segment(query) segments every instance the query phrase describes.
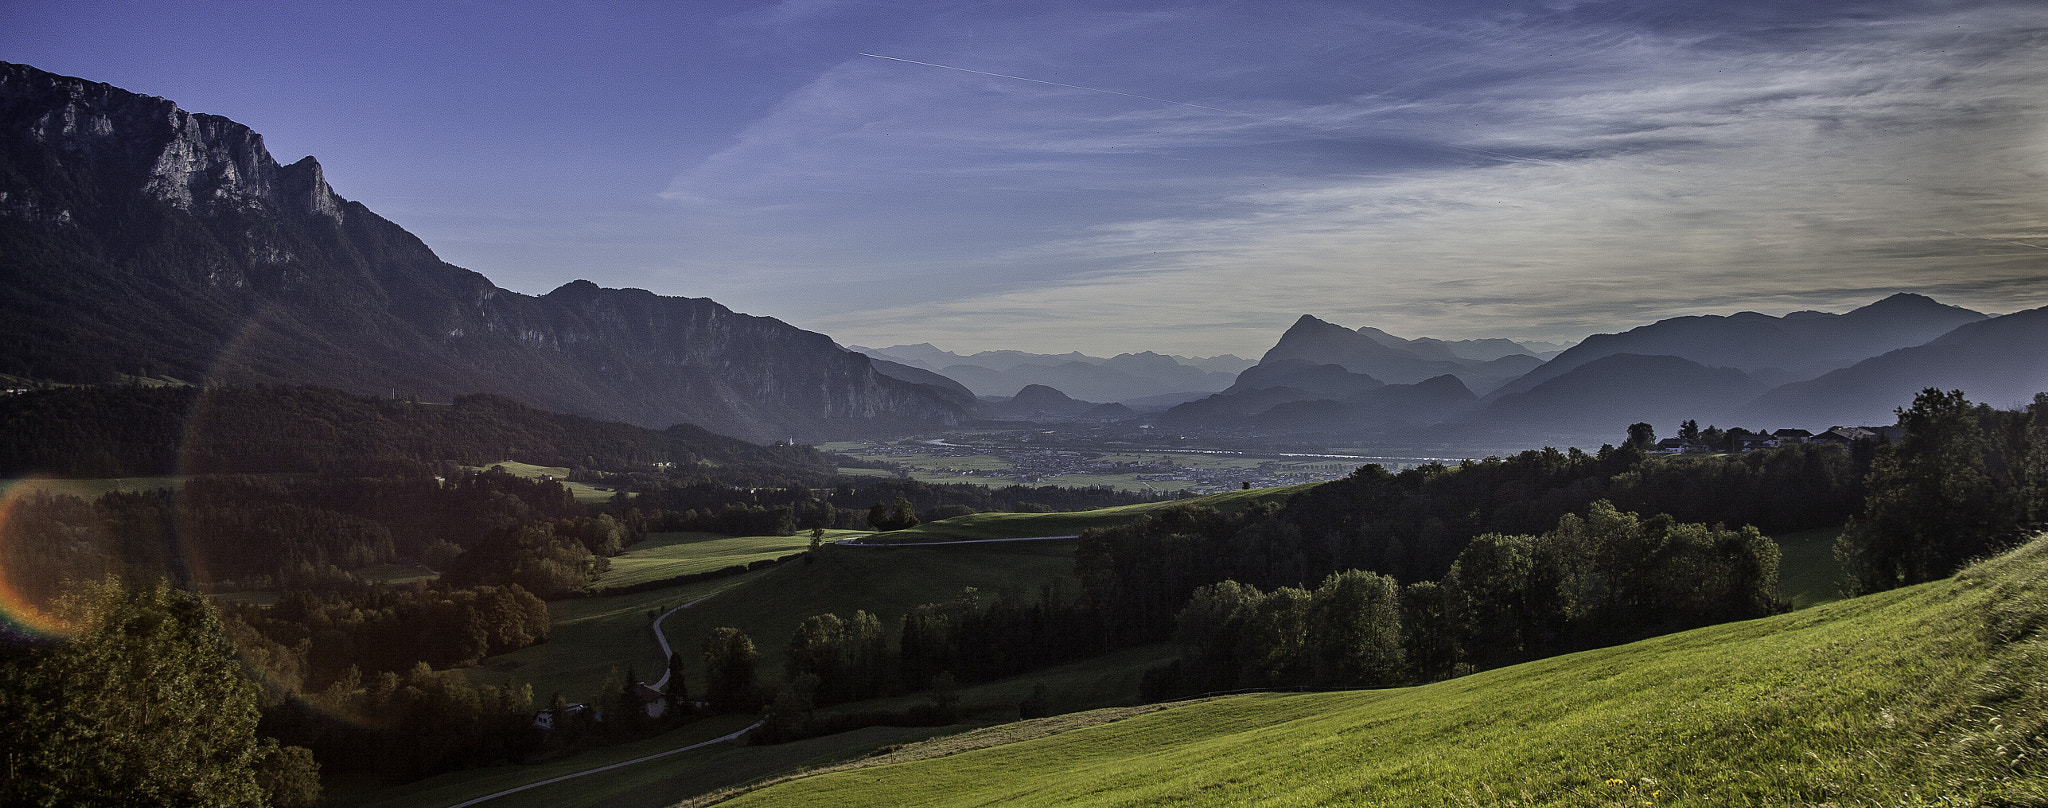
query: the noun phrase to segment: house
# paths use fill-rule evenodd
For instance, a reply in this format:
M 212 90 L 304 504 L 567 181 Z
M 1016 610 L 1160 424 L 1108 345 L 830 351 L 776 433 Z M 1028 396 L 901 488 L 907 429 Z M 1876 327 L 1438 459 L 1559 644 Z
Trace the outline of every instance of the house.
M 537 713 L 531 725 L 533 728 L 545 731 L 551 731 L 555 726 L 556 718 L 554 709 L 543 709 Z M 579 703 L 567 704 L 562 719 L 566 721 L 588 709 L 587 705 Z
M 1782 428 L 1772 432 L 1771 437 L 1780 445 L 1788 445 L 1805 443 L 1813 438 L 1813 433 L 1807 430 L 1792 428 Z
M 1840 426 L 1833 426 L 1822 433 L 1813 437 L 1811 442 L 1826 443 L 1847 446 L 1860 441 L 1874 440 L 1876 433 L 1862 427 Z
M 635 683 L 631 688 L 632 693 L 642 704 L 648 718 L 660 718 L 664 713 L 667 707 L 667 701 L 665 695 L 660 691 L 644 683 Z
M 1691 443 L 1680 437 L 1671 437 L 1660 440 L 1652 451 L 1656 453 L 1677 453 L 1695 451 L 1695 444 Z

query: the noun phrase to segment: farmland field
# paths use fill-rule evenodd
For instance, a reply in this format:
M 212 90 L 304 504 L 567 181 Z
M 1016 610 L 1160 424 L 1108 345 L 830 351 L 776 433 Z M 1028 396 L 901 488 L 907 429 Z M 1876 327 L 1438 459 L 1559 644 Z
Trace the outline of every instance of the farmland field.
M 600 590 L 633 585 L 715 570 L 734 565 L 781 557 L 808 549 L 810 534 L 806 531 L 790 536 L 757 536 L 735 537 L 712 533 L 677 532 L 648 534 L 646 538 L 610 560 L 610 569 L 597 579 L 596 586 Z M 826 541 L 855 536 L 866 535 L 866 531 L 828 530 Z
M 552 478 L 568 488 L 578 503 L 599 503 L 609 501 L 616 493 L 609 487 L 596 486 L 587 483 L 567 481 L 570 469 L 566 467 L 541 466 L 511 461 L 502 461 L 481 466 L 469 466 L 464 468 L 480 471 L 493 467 L 502 467 L 513 475 L 529 479 Z

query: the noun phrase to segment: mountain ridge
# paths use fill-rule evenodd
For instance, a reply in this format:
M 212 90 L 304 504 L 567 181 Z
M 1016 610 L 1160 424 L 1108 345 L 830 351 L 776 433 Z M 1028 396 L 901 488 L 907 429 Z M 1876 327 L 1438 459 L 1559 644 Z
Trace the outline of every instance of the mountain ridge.
M 332 190 L 315 158 L 279 166 L 255 131 L 226 118 L 183 111 L 170 101 L 17 64 L 0 63 L 0 257 L 6 258 L 0 309 L 16 314 L 0 325 L 0 373 L 62 381 L 104 381 L 127 374 L 223 384 L 313 383 L 373 394 L 395 389 L 443 400 L 473 392 L 506 395 L 546 409 L 659 428 L 683 421 L 749 439 L 903 430 L 958 423 L 966 414 L 939 392 L 890 377 L 824 336 L 769 318 L 740 314 L 707 299 L 674 297 L 574 280 L 540 297 L 504 290 L 479 273 L 442 262 L 419 238 Z

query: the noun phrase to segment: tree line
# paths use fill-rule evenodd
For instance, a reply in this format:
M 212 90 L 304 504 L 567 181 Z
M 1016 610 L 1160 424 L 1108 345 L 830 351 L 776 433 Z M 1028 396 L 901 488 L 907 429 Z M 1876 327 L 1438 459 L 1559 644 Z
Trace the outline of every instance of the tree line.
M 658 430 L 543 411 L 502 396 L 483 394 L 458 397 L 449 405 L 363 396 L 312 386 L 195 387 L 108 385 L 36 390 L 0 397 L 0 477 L 32 473 L 84 477 L 154 476 L 181 473 L 330 473 L 373 476 L 391 471 L 434 466 L 445 461 L 478 466 L 515 457 L 540 464 L 624 472 L 650 472 L 658 466 L 686 471 L 716 468 L 719 476 L 738 484 L 756 476 L 822 483 L 832 476 L 834 464 L 815 448 L 795 446 L 762 446 L 685 424 Z
M 1897 411 L 1904 436 L 1895 444 L 1878 447 L 1869 476 L 1867 502 L 1836 546 L 1837 555 L 1850 570 L 1852 585 L 1860 591 L 1875 591 L 1946 577 L 1970 561 L 2010 548 L 2041 529 L 2048 510 L 2048 396 L 2039 393 L 2029 405 L 2007 411 L 1969 402 L 1962 392 L 1929 388 L 1918 394 L 1912 404 Z

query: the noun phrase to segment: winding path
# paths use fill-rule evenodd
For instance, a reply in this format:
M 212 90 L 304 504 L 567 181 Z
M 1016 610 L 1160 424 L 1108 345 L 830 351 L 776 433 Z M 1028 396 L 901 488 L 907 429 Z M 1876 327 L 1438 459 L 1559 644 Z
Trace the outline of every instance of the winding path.
M 465 808 L 511 794 L 587 775 L 599 773 L 737 739 L 761 726 L 764 721 L 758 721 L 753 724 L 729 734 L 706 741 L 637 758 L 556 777 L 504 790 L 452 805 L 447 808 Z M 1077 539 L 1078 535 L 1024 537 L 889 544 L 866 544 L 853 539 L 838 540 L 835 545 L 853 547 L 895 547 L 974 544 L 1009 542 L 1063 540 Z M 666 663 L 672 651 L 661 625 L 669 616 L 703 602 L 718 593 L 712 593 L 675 607 L 663 613 L 652 622 L 651 629 L 660 649 L 664 673 L 651 687 L 660 691 L 669 679 Z
M 708 599 L 717 593 L 713 593 L 673 608 L 662 614 L 653 621 L 651 629 L 660 648 L 662 664 L 664 673 L 651 687 L 657 690 L 662 690 L 670 676 L 667 667 L 672 651 L 669 643 L 662 628 L 662 623 L 672 614 L 691 607 Z

